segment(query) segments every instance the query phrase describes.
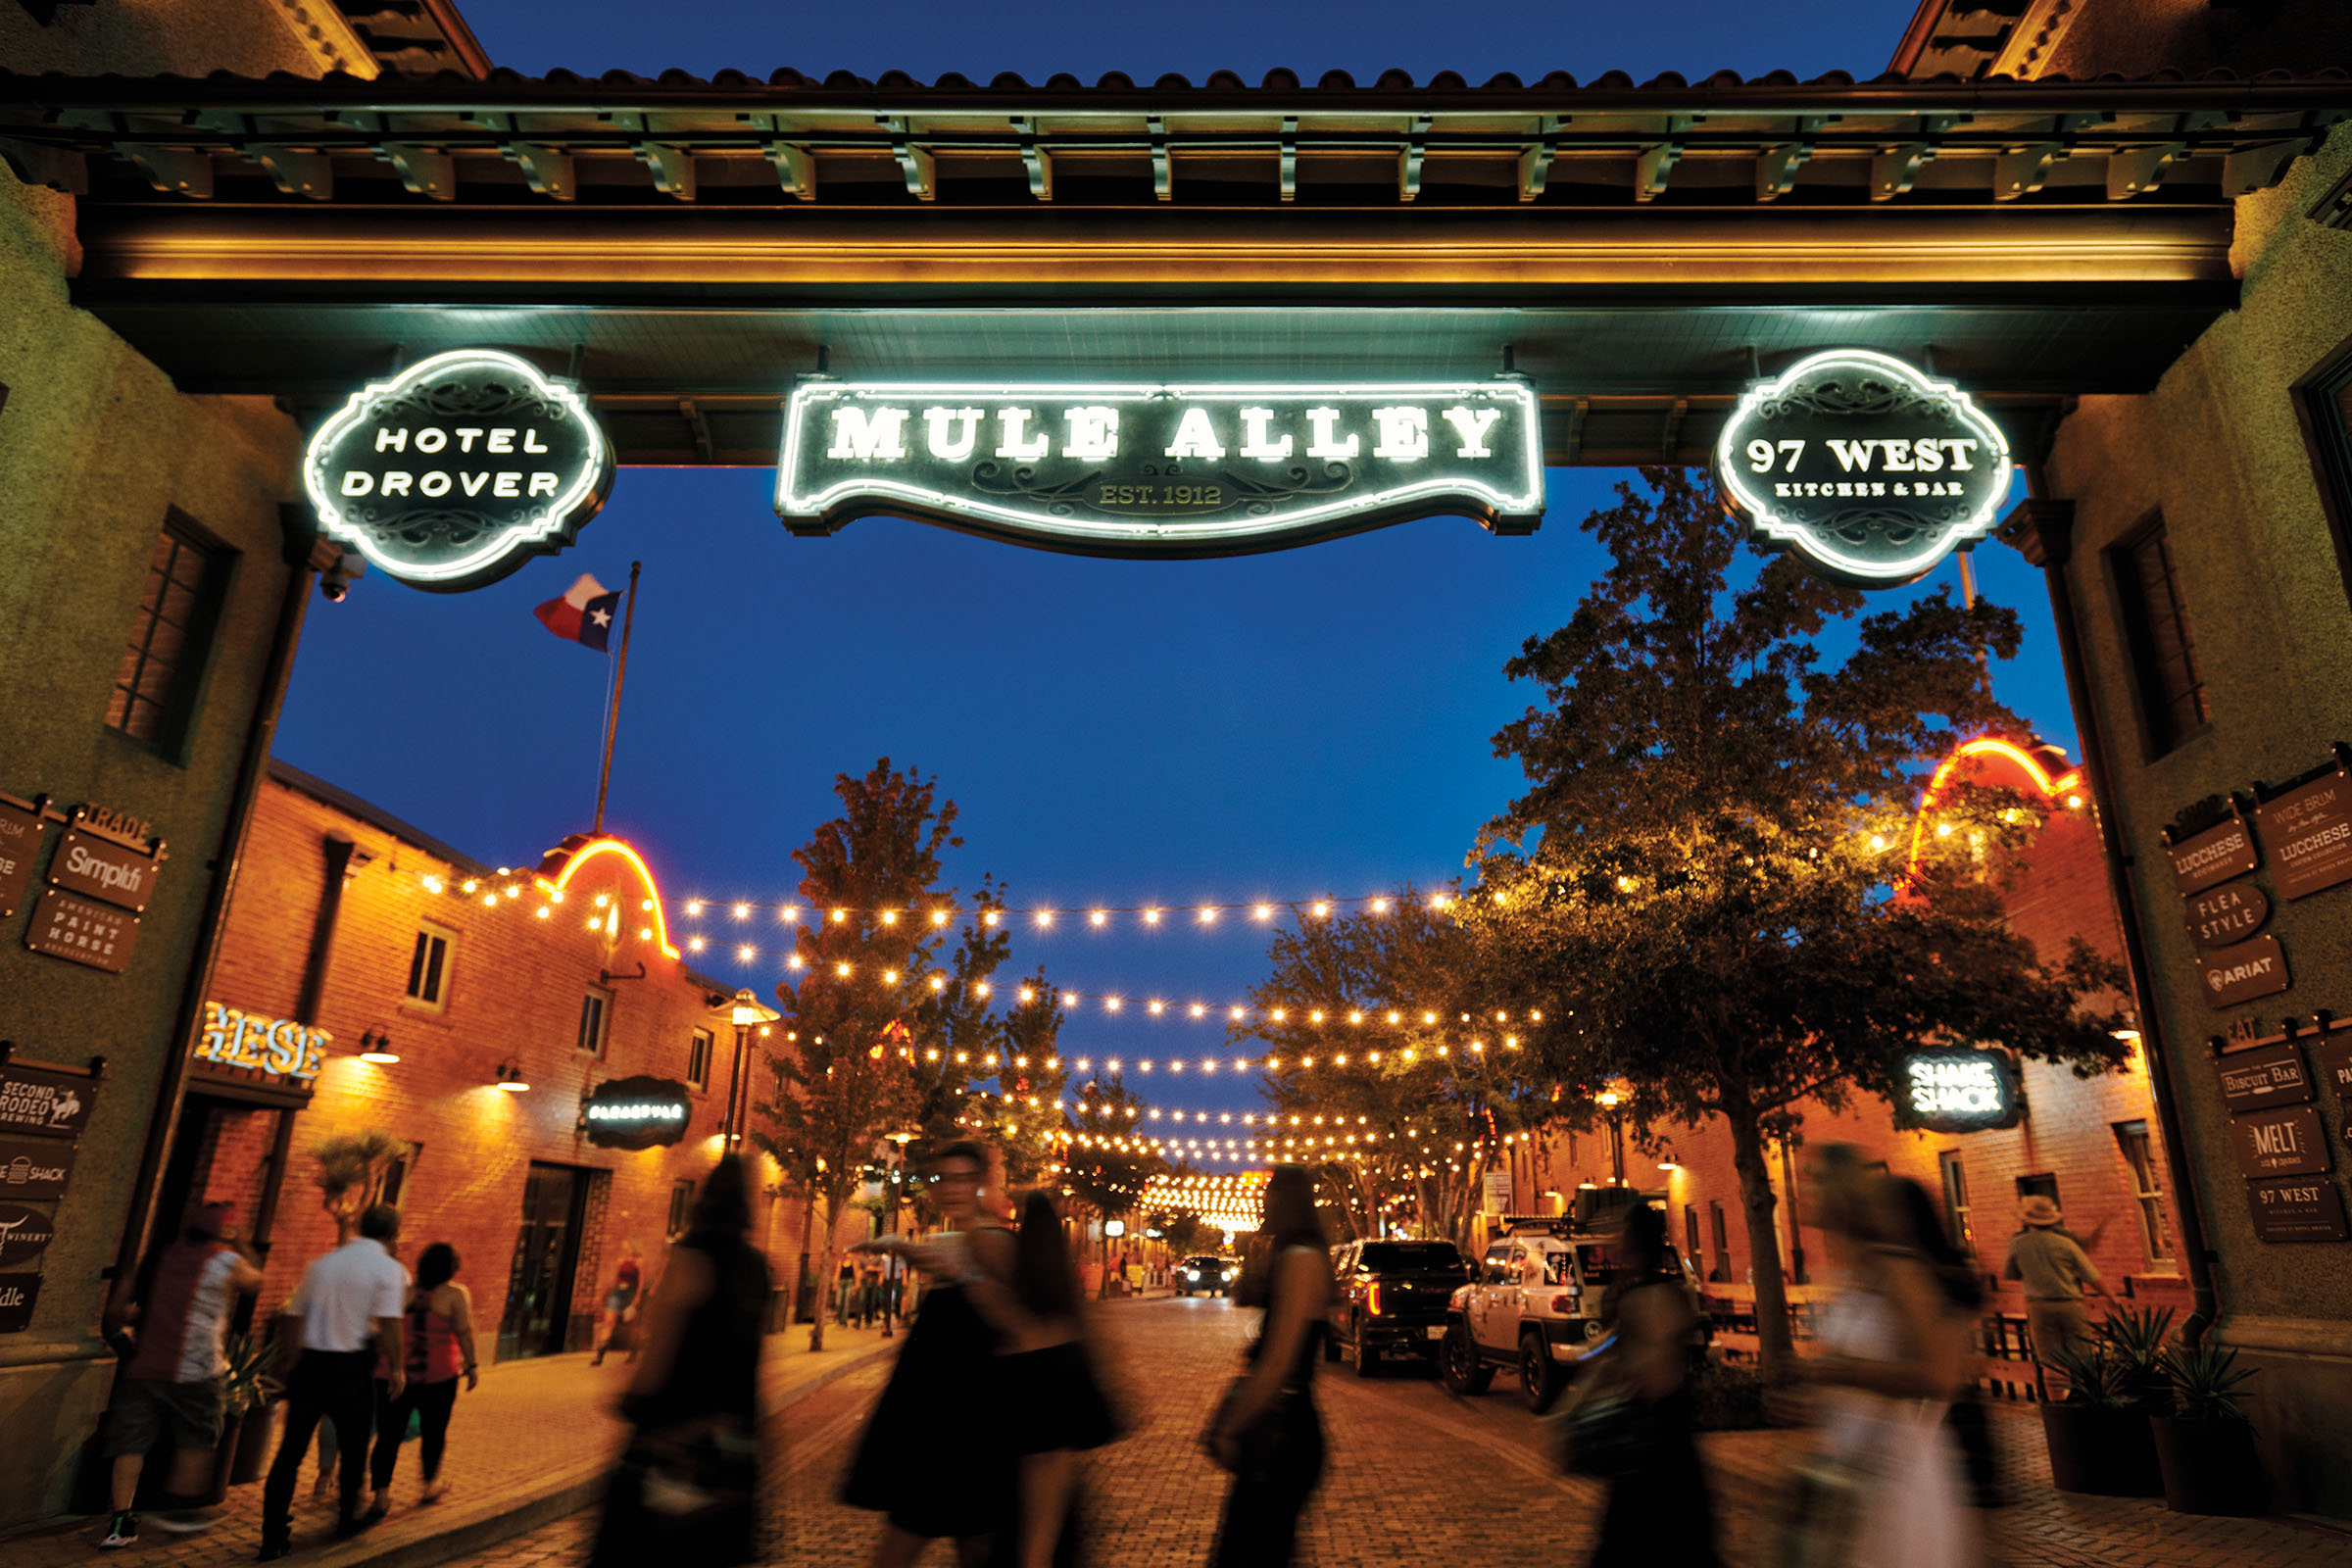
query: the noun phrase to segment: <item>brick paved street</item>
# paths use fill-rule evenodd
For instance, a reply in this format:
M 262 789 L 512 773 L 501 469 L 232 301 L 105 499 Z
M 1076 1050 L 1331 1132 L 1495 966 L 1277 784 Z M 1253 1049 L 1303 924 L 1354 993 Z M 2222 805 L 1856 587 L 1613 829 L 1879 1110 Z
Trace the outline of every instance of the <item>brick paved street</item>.
M 1575 1567 L 1591 1547 L 1600 1489 L 1559 1477 L 1536 1425 L 1504 1379 L 1481 1398 L 1457 1399 L 1426 1373 L 1391 1370 L 1366 1383 L 1346 1366 L 1324 1368 L 1317 1393 L 1332 1439 L 1328 1477 L 1306 1520 L 1304 1561 L 1318 1568 L 1455 1568 L 1467 1564 Z M 1112 1364 L 1131 1369 L 1121 1392 L 1135 1430 L 1095 1461 L 1090 1481 L 1097 1568 L 1189 1568 L 1205 1560 L 1221 1495 L 1220 1477 L 1198 1451 L 1197 1438 L 1241 1348 L 1248 1317 L 1220 1299 L 1117 1306 L 1101 1315 Z M 1994 1423 L 2017 1504 L 1989 1515 L 1997 1568 L 2294 1568 L 2352 1563 L 2352 1535 L 2292 1520 L 2214 1520 L 2170 1514 L 2158 1502 L 2071 1496 L 2050 1490 L 2038 1425 L 2023 1406 Z M 793 1406 L 768 1453 L 769 1558 L 793 1568 L 859 1563 L 878 1533 L 878 1520 L 834 1503 L 843 1468 L 888 1367 L 876 1363 Z M 1733 1564 L 1762 1568 L 1781 1470 L 1794 1439 L 1782 1433 L 1741 1433 L 1704 1439 Z M 562 1568 L 578 1562 L 592 1523 L 586 1515 L 564 1520 L 472 1560 L 497 1568 Z M 933 1566 L 953 1560 L 943 1544 L 922 1559 Z
M 295 1509 L 296 1560 L 321 1568 L 475 1561 L 516 1531 L 563 1519 L 593 1496 L 623 1431 L 611 1411 L 631 1372 L 617 1357 L 594 1368 L 584 1354 L 499 1363 L 485 1369 L 477 1392 L 461 1394 L 450 1436 L 448 1497 L 428 1509 L 416 1505 L 421 1486 L 416 1444 L 405 1445 L 392 1491 L 393 1512 L 381 1526 L 351 1542 L 331 1542 L 336 1504 L 309 1500 L 316 1460 L 306 1461 Z M 102 1555 L 94 1544 L 107 1529 L 104 1516 L 59 1524 L 0 1540 L 0 1563 L 7 1568 L 59 1568 L 99 1558 L 146 1568 L 218 1568 L 253 1560 L 259 1544 L 261 1487 L 257 1484 L 230 1489 L 226 1523 L 203 1535 L 173 1538 L 147 1523 L 137 1545 Z M 770 1338 L 763 1365 L 763 1393 L 771 1408 L 871 1356 L 879 1345 L 878 1332 L 828 1327 L 826 1351 L 808 1354 L 805 1326 Z

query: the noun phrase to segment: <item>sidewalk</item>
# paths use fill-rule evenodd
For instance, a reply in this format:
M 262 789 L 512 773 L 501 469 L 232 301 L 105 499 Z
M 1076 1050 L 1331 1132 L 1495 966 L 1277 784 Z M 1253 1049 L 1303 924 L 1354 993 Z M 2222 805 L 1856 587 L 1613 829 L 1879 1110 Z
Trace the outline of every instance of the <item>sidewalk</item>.
M 415 1568 L 461 1559 L 594 1502 L 624 1430 L 612 1411 L 632 1371 L 617 1356 L 595 1368 L 584 1353 L 496 1364 L 483 1370 L 477 1391 L 460 1396 L 444 1471 L 451 1485 L 444 1500 L 428 1508 L 416 1504 L 421 1483 L 416 1443 L 404 1445 L 389 1518 L 365 1536 L 334 1542 L 335 1501 L 311 1501 L 317 1460 L 306 1461 L 295 1506 L 295 1562 L 318 1568 Z M 102 1557 L 120 1563 L 186 1568 L 221 1568 L 254 1560 L 260 1544 L 261 1483 L 230 1489 L 225 1523 L 199 1536 L 172 1537 L 145 1518 L 137 1544 L 107 1553 L 96 1545 L 107 1528 L 107 1517 L 62 1521 L 0 1539 L 0 1557 L 12 1568 L 59 1568 Z M 771 1414 L 896 1348 L 879 1331 L 827 1327 L 823 1352 L 808 1353 L 806 1324 L 768 1337 L 762 1363 L 763 1407 Z

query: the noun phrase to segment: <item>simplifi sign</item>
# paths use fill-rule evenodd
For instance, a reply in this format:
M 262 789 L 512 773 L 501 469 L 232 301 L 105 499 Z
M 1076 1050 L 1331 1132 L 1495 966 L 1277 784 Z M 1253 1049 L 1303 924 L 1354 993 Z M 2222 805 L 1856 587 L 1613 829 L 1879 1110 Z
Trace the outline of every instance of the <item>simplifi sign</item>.
M 829 534 L 859 514 L 894 514 L 1056 551 L 1102 556 L 1213 557 L 1286 548 L 1425 515 L 1466 514 L 1500 534 L 1533 532 L 1544 507 L 1535 391 L 1518 377 L 1455 384 L 1230 385 L 859 382 L 818 377 L 796 381 L 787 403 L 774 510 L 795 533 Z
M 602 506 L 613 480 L 612 452 L 579 389 L 512 355 L 491 350 L 464 350 L 434 356 L 354 395 L 313 437 L 305 462 L 305 484 L 325 533 L 388 574 L 412 586 L 442 591 L 467 590 L 498 580 L 536 556 L 561 552 Z
M 686 1085 L 676 1081 L 637 1076 L 608 1081 L 597 1086 L 582 1102 L 581 1125 L 589 1142 L 600 1147 L 638 1150 L 677 1144 L 684 1136 L 692 1113 L 692 1098 Z
M 1898 360 L 1867 351 L 1835 351 L 1807 357 L 1776 378 L 1751 385 L 1723 428 L 1713 466 L 1725 505 L 1761 542 L 1796 553 L 1818 573 L 1862 588 L 1896 587 L 1922 577 L 1955 548 L 1966 548 L 1990 533 L 2010 486 L 2011 463 L 2003 432 L 1955 385 L 1934 379 Z
M 1958 1133 L 2006 1128 L 2016 1125 L 2022 1113 L 2013 1070 L 2005 1055 L 1992 1050 L 1951 1050 L 1916 1052 L 1905 1058 L 1901 1102 L 1911 1124 L 1936 1131 Z

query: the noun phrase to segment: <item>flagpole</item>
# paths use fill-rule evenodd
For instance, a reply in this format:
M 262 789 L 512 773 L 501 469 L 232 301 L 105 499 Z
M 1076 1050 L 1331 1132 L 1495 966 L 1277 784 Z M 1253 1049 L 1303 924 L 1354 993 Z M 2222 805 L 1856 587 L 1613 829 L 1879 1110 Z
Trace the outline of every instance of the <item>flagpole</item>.
M 633 560 L 624 609 L 623 631 L 613 681 L 612 699 L 609 707 L 592 838 L 602 834 L 618 715 L 626 668 L 633 618 L 635 594 L 642 564 Z

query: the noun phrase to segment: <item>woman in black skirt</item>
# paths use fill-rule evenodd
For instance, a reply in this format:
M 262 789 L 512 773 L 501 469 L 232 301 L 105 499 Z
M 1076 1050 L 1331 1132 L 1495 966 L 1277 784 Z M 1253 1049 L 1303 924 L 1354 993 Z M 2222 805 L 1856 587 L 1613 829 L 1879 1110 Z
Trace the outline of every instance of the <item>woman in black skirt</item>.
M 1079 1308 L 1077 1280 L 1057 1210 L 1043 1193 L 1031 1193 L 1023 1203 L 1010 1287 L 985 1284 L 972 1287 L 973 1301 L 1001 1333 L 1009 1446 L 1019 1457 L 1017 1548 L 998 1560 L 1014 1568 L 1065 1568 L 1076 1559 L 1073 1491 L 1076 1453 L 1102 1446 L 1117 1436 L 1116 1423 L 1095 1376 Z
M 849 1506 L 885 1513 L 888 1525 L 871 1560 L 873 1568 L 908 1568 L 930 1540 L 955 1539 L 960 1568 L 984 1568 L 996 1538 L 1009 1526 L 1017 1457 L 1006 1446 L 970 1442 L 973 1420 L 1002 1407 L 1001 1336 L 974 1305 L 971 1288 L 1010 1278 L 1015 1248 L 1007 1230 L 988 1218 L 982 1203 L 988 1161 L 982 1148 L 958 1141 L 941 1148 L 929 1161 L 931 1196 L 949 1229 L 919 1245 L 895 1234 L 858 1245 L 861 1250 L 897 1252 L 931 1276 L 893 1373 L 861 1442 L 842 1496 Z
M 1689 1386 L 1690 1355 L 1696 1319 L 1669 1254 L 1664 1215 L 1647 1203 L 1627 1210 L 1621 1232 L 1611 1248 L 1619 1272 L 1608 1286 L 1601 1306 L 1602 1319 L 1616 1337 L 1620 1372 L 1637 1400 L 1646 1436 L 1642 1463 L 1611 1482 L 1597 1542 L 1587 1568 L 1720 1568 L 1709 1486 L 1695 1446 L 1693 1396 Z

